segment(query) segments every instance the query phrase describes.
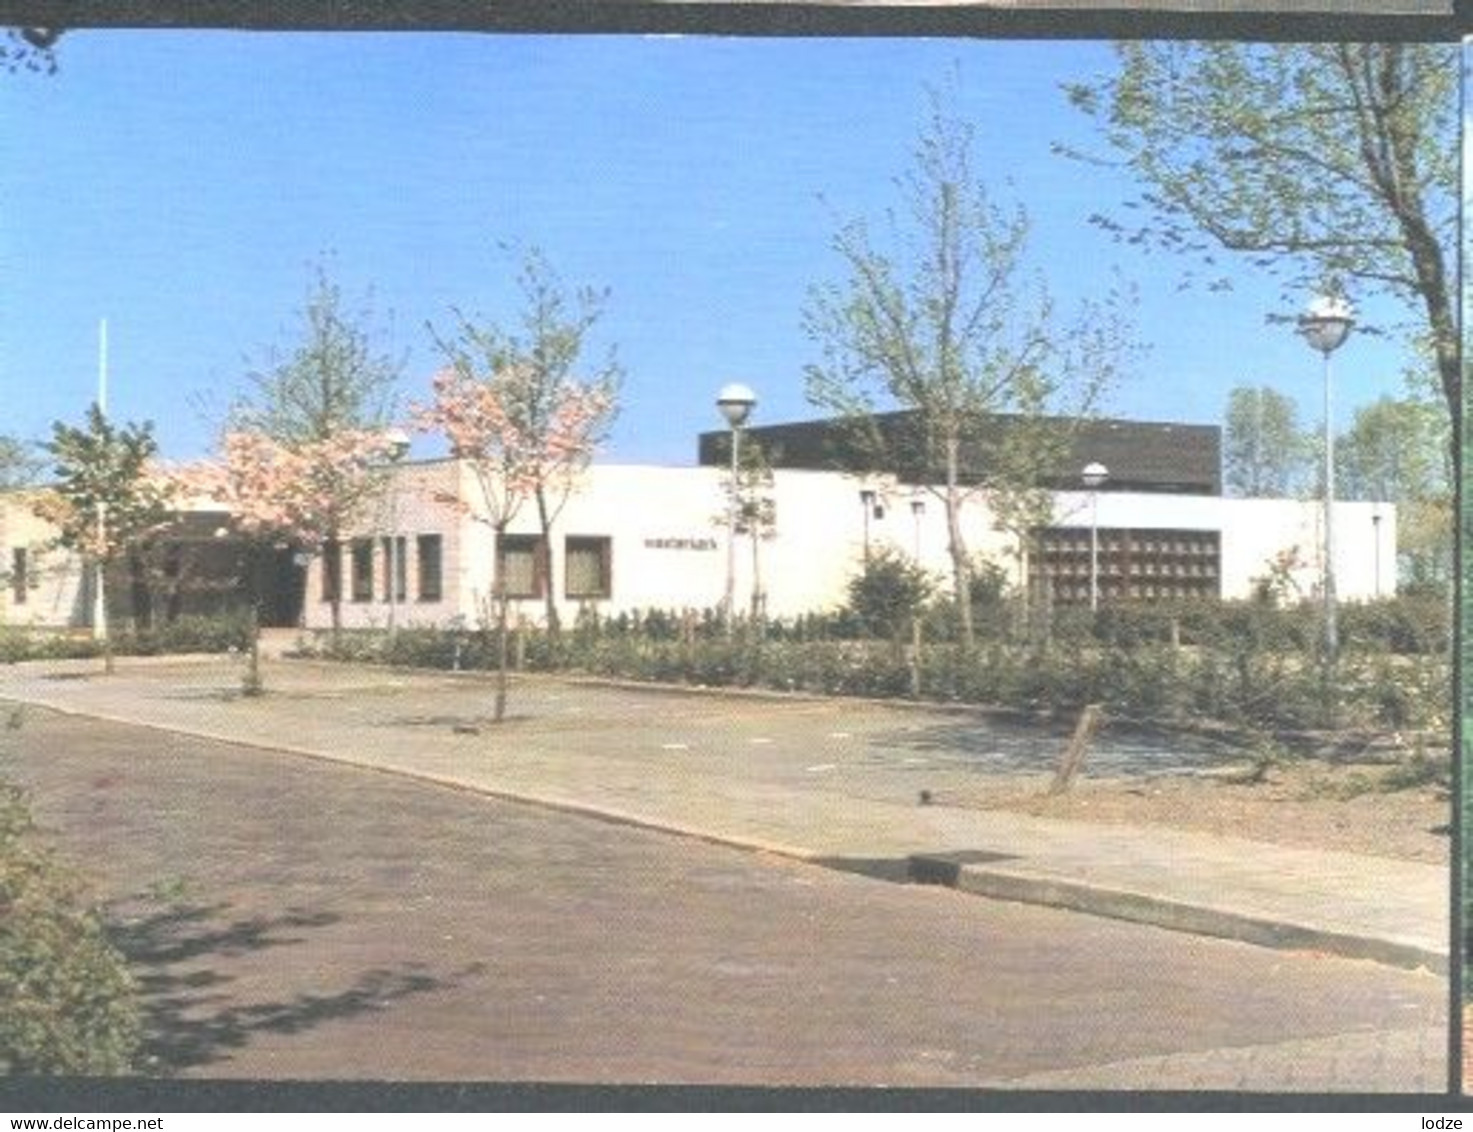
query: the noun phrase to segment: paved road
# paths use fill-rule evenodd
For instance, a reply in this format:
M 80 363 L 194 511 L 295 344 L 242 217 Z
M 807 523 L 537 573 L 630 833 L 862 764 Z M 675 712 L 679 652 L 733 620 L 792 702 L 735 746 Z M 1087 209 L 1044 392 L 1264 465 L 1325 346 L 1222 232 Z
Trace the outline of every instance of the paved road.
M 1026 765 L 1021 751 L 987 755 L 998 736 L 993 721 L 975 711 L 800 697 L 716 694 L 527 676 L 514 681 L 512 713 L 503 725 L 487 724 L 487 678 L 284 661 L 270 664 L 267 697 L 241 700 L 239 666 L 221 658 L 127 659 L 113 676 L 99 676 L 96 661 L 0 665 L 0 695 L 87 716 L 227 741 L 245 738 L 264 748 L 399 774 L 514 801 L 529 802 L 796 859 L 902 869 L 912 855 L 947 857 L 958 888 L 1275 946 L 1329 951 L 1342 956 L 1443 970 L 1449 941 L 1447 868 L 1365 855 L 1290 848 L 1200 832 L 1052 819 L 972 806 L 985 797 L 991 766 Z M 1055 753 L 1063 740 L 1039 730 L 1032 744 Z M 935 804 L 918 805 L 923 789 Z
M 960 1085 L 1438 1091 L 1444 1089 L 1445 981 L 1424 973 L 1220 941 L 1041 908 L 993 903 L 941 889 L 905 886 L 495 800 L 444 787 L 242 747 L 31 710 L 21 731 L 8 733 L 3 767 L 33 790 L 35 811 L 68 855 L 91 873 L 125 922 L 124 940 L 146 978 L 160 1070 L 194 1076 L 818 1084 Z

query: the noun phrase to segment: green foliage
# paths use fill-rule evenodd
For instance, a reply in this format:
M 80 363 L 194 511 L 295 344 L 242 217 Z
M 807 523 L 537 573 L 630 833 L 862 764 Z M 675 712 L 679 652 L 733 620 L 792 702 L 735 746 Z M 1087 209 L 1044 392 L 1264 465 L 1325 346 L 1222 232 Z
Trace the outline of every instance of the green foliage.
M 12 490 L 34 483 L 44 466 L 44 461 L 37 456 L 32 445 L 11 436 L 0 435 L 0 491 Z
M 847 584 L 847 608 L 869 635 L 884 639 L 898 639 L 909 632 L 910 626 L 934 592 L 935 584 L 930 575 L 910 558 L 889 547 L 880 547 L 873 552 Z
M 959 517 L 967 497 L 985 488 L 991 509 L 1019 534 L 1040 524 L 1041 478 L 1061 462 L 1078 419 L 1088 414 L 1131 350 L 1116 296 L 1063 316 L 1027 260 L 1028 216 L 1021 206 L 1000 203 L 981 180 L 974 127 L 951 107 L 955 91 L 931 92 L 930 113 L 918 139 L 911 167 L 899 181 L 902 206 L 888 214 L 888 230 L 878 235 L 861 219 L 843 226 L 832 241 L 845 277 L 813 289 L 804 316 L 805 330 L 822 355 L 805 369 L 807 399 L 846 422 L 858 469 L 923 469 L 947 486 L 939 496 L 948 516 L 953 580 L 963 640 L 973 639 L 968 577 L 972 563 L 960 536 Z M 876 414 L 893 408 L 905 412 L 904 428 L 882 427 Z M 999 414 L 1014 414 L 1018 427 L 995 435 L 987 426 Z M 962 475 L 963 453 L 989 448 L 968 477 Z
M 1417 746 L 1409 756 L 1399 762 L 1382 776 L 1379 786 L 1382 791 L 1412 790 L 1433 787 L 1445 788 L 1450 785 L 1452 773 L 1451 763 L 1447 756 L 1430 753 L 1422 746 Z
M 394 388 L 403 364 L 378 345 L 377 319 L 370 295 L 356 309 L 350 308 L 339 285 L 332 280 L 326 263 L 318 263 L 301 313 L 298 341 L 284 354 L 273 351 L 262 368 L 248 375 L 249 389 L 230 410 L 232 428 L 260 433 L 289 448 L 331 440 L 349 431 L 381 429 L 390 416 Z
M 1341 657 L 1331 682 L 1321 661 L 1322 624 L 1317 606 L 1276 609 L 1258 603 L 1190 601 L 1162 605 L 1106 606 L 1093 621 L 1086 610 L 1060 611 L 1049 637 L 1034 641 L 1014 640 L 1003 624 L 969 649 L 928 629 L 918 663 L 892 637 L 910 606 L 893 598 L 905 572 L 877 563 L 870 575 L 887 580 L 868 619 L 858 610 L 760 622 L 740 619 L 729 636 L 718 611 L 638 611 L 605 618 L 586 611 L 561 642 L 532 627 L 513 633 L 524 668 L 668 683 L 750 687 L 825 694 L 920 698 L 1036 711 L 1075 712 L 1088 703 L 1101 703 L 1114 718 L 1192 727 L 1204 724 L 1290 731 L 1335 728 L 1444 734 L 1451 679 L 1446 605 L 1403 599 L 1343 607 Z M 442 668 L 493 670 L 499 657 L 495 630 L 454 633 L 415 628 L 390 637 L 380 632 L 346 633 L 336 648 L 324 645 L 321 654 L 345 659 Z
M 1372 602 L 1343 605 L 1339 611 L 1339 627 L 1342 646 L 1349 650 L 1368 653 L 1385 652 L 1402 656 L 1440 656 L 1450 654 L 1452 629 L 1449 602 L 1446 596 L 1415 594 Z
M 1338 494 L 1345 498 L 1396 503 L 1398 582 L 1423 586 L 1448 584 L 1452 575 L 1453 551 L 1451 433 L 1448 417 L 1438 404 L 1419 397 L 1395 398 L 1385 396 L 1358 409 L 1348 433 L 1337 439 Z
M 146 628 L 127 630 L 120 634 L 116 647 L 123 654 L 154 655 L 243 651 L 250 647 L 252 637 L 251 616 L 249 610 L 232 614 L 215 616 L 188 616 Z
M 453 340 L 436 336 L 440 349 L 453 368 L 464 376 L 493 375 L 505 433 L 518 437 L 516 446 L 538 454 L 530 459 L 497 461 L 496 476 L 525 479 L 536 508 L 544 546 L 552 546 L 551 527 L 617 416 L 622 369 L 611 349 L 601 363 L 591 365 L 584 360 L 590 335 L 603 316 L 609 291 L 585 286 L 570 291 L 540 248 L 526 251 L 516 282 L 523 301 L 516 330 L 493 323 L 480 323 L 456 309 L 457 333 Z M 556 634 L 560 629 L 558 609 L 549 587 L 544 607 L 546 620 Z M 571 432 L 569 409 L 576 404 L 587 414 Z M 509 519 L 510 496 L 500 507 L 486 506 L 504 519 Z
M 101 655 L 101 643 L 90 637 L 74 637 L 63 634 L 42 634 L 12 627 L 0 627 L 0 664 L 36 660 L 86 659 Z
M 193 616 L 143 629 L 124 628 L 110 635 L 113 652 L 124 655 L 154 655 L 200 653 L 217 653 L 248 648 L 251 637 L 249 612 L 215 617 Z M 101 655 L 103 645 L 88 635 L 79 637 L 11 627 L 0 627 L 0 664 L 34 660 L 84 659 Z
M 1139 180 L 1140 195 L 1127 214 L 1096 219 L 1126 242 L 1182 252 L 1212 273 L 1202 280 L 1210 287 L 1228 287 L 1216 258 L 1224 248 L 1251 264 L 1282 274 L 1294 308 L 1329 279 L 1351 280 L 1363 291 L 1388 295 L 1416 313 L 1413 336 L 1430 345 L 1451 420 L 1459 416 L 1461 379 L 1455 293 L 1458 202 L 1458 56 L 1455 44 L 1259 44 L 1181 41 L 1124 43 L 1117 47 L 1119 71 L 1105 80 L 1069 87 L 1071 101 L 1096 120 L 1115 162 L 1123 163 Z
M 1225 486 L 1229 494 L 1244 498 L 1289 497 L 1297 493 L 1308 481 L 1312 452 L 1311 442 L 1299 425 L 1293 399 L 1271 387 L 1237 386 L 1230 391 L 1226 410 L 1223 460 Z
M 95 403 L 90 407 L 84 427 L 78 428 L 57 421 L 53 426 L 53 439 L 44 446 L 54 462 L 54 483 L 50 494 L 38 502 L 37 509 L 58 527 L 58 543 L 79 553 L 89 562 L 111 564 L 165 523 L 168 517 L 167 490 L 149 476 L 149 466 L 157 451 L 152 423 L 113 425 Z
M 60 28 L 39 27 L 15 28 L 7 28 L 0 42 L 0 67 L 11 73 L 22 71 L 50 75 L 57 73 L 58 64 L 54 48 L 57 40 L 63 32 Z
M 121 955 L 108 943 L 100 915 L 89 905 L 80 881 L 37 844 L 31 818 L 20 788 L 0 779 L 0 947 L 0 1075 L 35 1074 L 116 1075 L 132 1070 L 141 1035 L 136 986 Z
M 1450 424 L 1437 404 L 1422 399 L 1383 397 L 1357 409 L 1349 432 L 1337 439 L 1336 450 L 1338 477 L 1337 494 L 1344 498 L 1395 502 L 1442 497 L 1450 490 Z

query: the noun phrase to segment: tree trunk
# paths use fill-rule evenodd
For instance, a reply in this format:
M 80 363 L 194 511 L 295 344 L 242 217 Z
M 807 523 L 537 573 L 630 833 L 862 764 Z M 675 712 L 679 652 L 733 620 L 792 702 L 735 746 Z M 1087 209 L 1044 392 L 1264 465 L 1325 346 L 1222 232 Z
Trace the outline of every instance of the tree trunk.
M 508 693 L 510 656 L 509 641 L 509 604 L 501 558 L 502 543 L 506 532 L 506 523 L 496 527 L 496 571 L 493 589 L 497 610 L 498 670 L 494 703 L 493 722 L 500 723 L 504 720 Z
M 498 669 L 494 705 L 493 721 L 500 724 L 505 718 L 509 681 L 510 651 L 509 644 L 508 601 L 502 585 L 498 582 L 497 606 L 498 658 Z
M 255 697 L 264 694 L 264 684 L 261 672 L 260 642 L 261 634 L 261 609 L 263 598 L 263 558 L 262 547 L 253 543 L 248 548 L 247 567 L 250 585 L 250 615 L 248 629 L 250 637 L 247 670 L 242 683 L 242 693 L 248 697 Z
M 947 488 L 945 501 L 950 553 L 953 571 L 954 591 L 961 627 L 961 643 L 964 651 L 969 653 L 974 642 L 975 634 L 970 596 L 970 565 L 960 523 L 961 496 L 958 483 L 959 471 L 959 439 L 953 436 L 946 441 L 946 466 Z
M 260 597 L 258 589 L 252 598 L 248 628 L 250 639 L 247 670 L 242 682 L 242 694 L 248 697 L 257 697 L 263 695 L 265 690 L 261 673 L 260 652 L 261 623 L 260 612 Z
M 561 625 L 555 597 L 555 588 L 553 583 L 552 520 L 547 503 L 545 490 L 539 484 L 535 493 L 543 544 L 546 566 L 545 607 L 547 631 L 555 643 L 560 638 Z
M 112 675 L 115 671 L 115 658 L 112 629 L 108 619 L 106 573 L 107 575 L 106 561 L 99 561 L 95 570 L 96 584 L 98 588 L 96 603 L 102 613 L 102 626 L 94 626 L 94 634 L 101 628 L 101 643 L 105 675 Z

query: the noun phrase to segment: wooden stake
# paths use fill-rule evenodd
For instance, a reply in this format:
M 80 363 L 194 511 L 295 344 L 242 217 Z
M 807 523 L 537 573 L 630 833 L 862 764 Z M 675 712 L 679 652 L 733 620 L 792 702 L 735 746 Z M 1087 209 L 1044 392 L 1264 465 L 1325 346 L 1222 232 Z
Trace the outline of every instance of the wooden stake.
M 1083 763 L 1103 718 L 1101 704 L 1089 704 L 1084 708 L 1071 738 L 1062 756 L 1054 779 L 1048 792 L 1051 796 L 1067 791 Z

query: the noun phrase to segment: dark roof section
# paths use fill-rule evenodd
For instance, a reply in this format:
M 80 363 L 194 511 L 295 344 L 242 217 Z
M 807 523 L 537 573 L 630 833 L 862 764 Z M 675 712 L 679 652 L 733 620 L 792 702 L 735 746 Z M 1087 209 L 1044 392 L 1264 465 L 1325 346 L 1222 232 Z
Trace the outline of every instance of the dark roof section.
M 1090 462 L 1104 463 L 1110 474 L 1104 490 L 1205 495 L 1221 495 L 1221 437 L 1218 425 L 1095 419 L 1079 423 L 1070 448 L 1056 472 L 1045 477 L 1046 485 L 1058 489 L 1080 488 L 1080 471 Z M 830 419 L 751 427 L 743 434 L 759 443 L 771 467 L 813 470 L 866 470 L 867 463 L 850 427 L 840 420 Z M 963 479 L 976 482 L 985 472 L 985 454 L 1010 427 L 1017 427 L 1020 418 L 1001 414 L 989 419 L 963 454 Z M 891 451 L 917 450 L 904 440 L 915 419 L 914 412 L 877 413 L 874 421 Z M 895 473 L 904 482 L 939 482 L 945 478 L 939 466 L 926 470 L 920 457 L 869 470 Z M 724 430 L 700 434 L 698 460 L 701 465 L 720 465 L 729 460 L 728 433 Z M 1070 423 L 1057 418 L 1060 427 Z

